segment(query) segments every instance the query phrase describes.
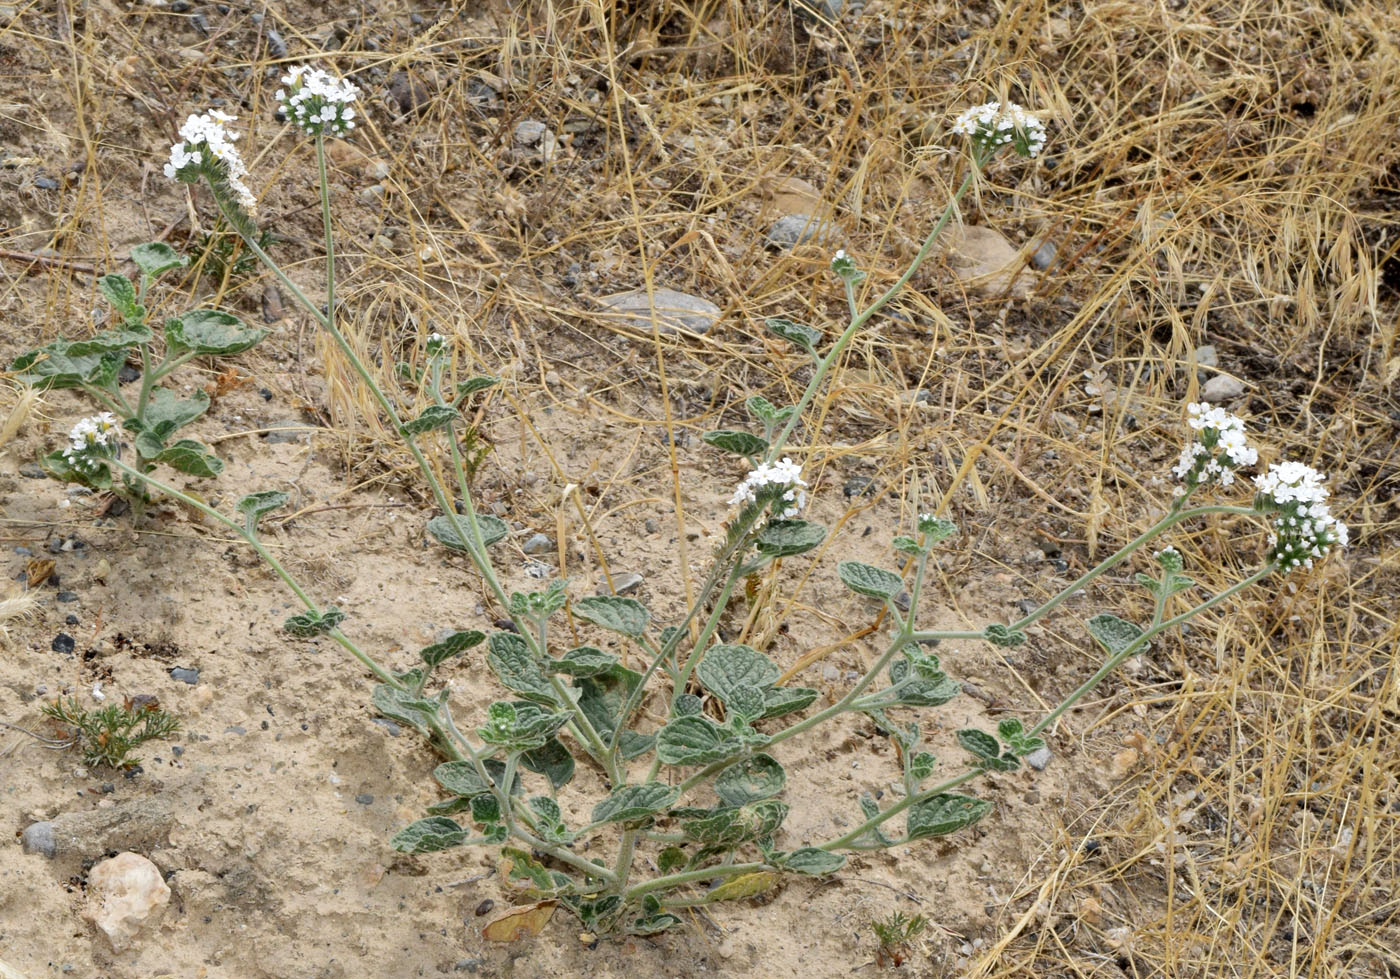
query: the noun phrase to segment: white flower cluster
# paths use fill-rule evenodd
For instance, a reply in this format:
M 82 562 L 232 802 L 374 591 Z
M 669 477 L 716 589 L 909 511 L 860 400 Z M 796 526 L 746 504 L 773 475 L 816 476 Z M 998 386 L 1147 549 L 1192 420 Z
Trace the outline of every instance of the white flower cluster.
M 1311 568 L 1315 560 L 1324 556 L 1335 546 L 1348 547 L 1349 535 L 1346 525 L 1332 515 L 1325 501 L 1330 494 L 1322 484 L 1326 477 L 1310 467 L 1296 461 L 1272 464 L 1267 473 L 1254 477 L 1257 490 L 1255 509 L 1278 512 L 1270 539 L 1270 557 L 1286 572 L 1300 567 Z
M 192 182 L 209 168 L 219 168 L 222 176 L 239 197 L 241 205 L 249 211 L 255 206 L 255 197 L 242 180 L 247 174 L 247 169 L 233 143 L 239 136 L 229 131 L 224 124 L 235 121 L 236 117 L 216 110 L 200 115 L 191 114 L 179 131 L 181 141 L 171 145 L 170 160 L 165 164 L 164 171 L 167 178 Z
M 956 120 L 952 132 L 965 135 L 990 154 L 1005 145 L 1011 145 L 1018 155 L 1029 158 L 1037 156 L 1046 145 L 1046 130 L 1042 121 L 1015 103 L 994 101 L 965 110 Z
M 785 456 L 780 462 L 762 464 L 748 475 L 738 487 L 730 501 L 730 505 L 743 505 L 756 502 L 760 491 L 769 486 L 780 486 L 785 488 L 778 498 L 790 504 L 779 513 L 779 520 L 796 516 L 806 504 L 805 482 L 801 476 L 801 467 Z
M 1202 403 L 1188 404 L 1188 425 L 1201 434 L 1199 439 L 1184 449 L 1174 473 L 1189 489 L 1214 482 L 1227 486 L 1234 482 L 1234 468 L 1252 465 L 1258 462 L 1258 452 L 1247 443 L 1243 420 L 1218 407 Z
M 351 104 L 355 101 L 359 92 L 359 88 L 347 80 L 338 78 L 323 70 L 304 65 L 292 67 L 282 78 L 282 83 L 287 87 L 278 91 L 275 96 L 290 121 L 308 135 L 317 136 L 324 134 L 339 136 L 354 128 L 355 111 Z
M 111 412 L 103 412 L 97 415 L 81 419 L 69 433 L 70 446 L 63 453 L 65 461 L 76 468 L 87 469 L 92 468 L 92 456 L 96 450 L 105 450 L 115 445 L 121 431 L 117 418 Z

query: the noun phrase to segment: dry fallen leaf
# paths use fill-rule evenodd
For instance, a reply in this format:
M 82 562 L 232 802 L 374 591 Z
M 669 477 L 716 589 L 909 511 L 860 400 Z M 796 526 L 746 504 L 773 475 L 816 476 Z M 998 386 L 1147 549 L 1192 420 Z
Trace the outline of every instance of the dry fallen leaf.
M 487 924 L 482 931 L 483 938 L 489 941 L 502 942 L 512 942 L 538 935 L 551 918 L 558 902 L 552 900 L 539 902 L 535 904 L 513 908 Z

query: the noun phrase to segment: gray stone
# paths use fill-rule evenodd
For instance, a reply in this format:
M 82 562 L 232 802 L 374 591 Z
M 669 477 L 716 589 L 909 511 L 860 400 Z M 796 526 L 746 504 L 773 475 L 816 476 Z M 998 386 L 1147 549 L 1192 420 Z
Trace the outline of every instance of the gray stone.
M 1038 771 L 1043 771 L 1047 766 L 1052 758 L 1052 754 L 1049 748 L 1043 746 L 1024 756 L 1028 765 Z
M 1196 362 L 1199 367 L 1213 368 L 1218 366 L 1219 362 L 1217 350 L 1214 345 L 1204 345 L 1197 348 L 1194 353 Z
M 20 475 L 26 478 L 37 479 L 43 479 L 48 477 L 44 471 L 37 463 L 31 462 L 23 463 L 19 468 Z
M 654 288 L 654 302 L 649 299 L 645 290 L 636 290 L 600 298 L 599 302 L 610 308 L 613 315 L 608 319 L 649 335 L 654 315 L 658 331 L 663 334 L 687 332 L 703 335 L 711 330 L 721 314 L 720 307 L 705 299 L 663 287 Z
M 198 668 L 173 667 L 169 672 L 172 679 L 183 682 L 190 685 L 194 685 L 198 684 L 200 677 L 200 672 Z
M 533 554 L 546 553 L 553 549 L 553 541 L 546 535 L 542 533 L 536 533 L 527 539 L 522 548 L 525 554 Z
M 374 796 L 369 793 L 356 794 L 355 800 L 358 804 L 366 806 L 372 805 L 374 801 Z
M 519 146 L 530 147 L 538 143 L 549 130 L 546 124 L 537 120 L 527 119 L 517 124 L 512 133 L 513 142 Z
M 1226 374 L 1217 374 L 1209 379 L 1201 388 L 1201 398 L 1208 403 L 1218 403 L 1231 400 L 1243 394 L 1246 386 L 1238 379 Z
M 808 214 L 790 214 L 779 218 L 770 228 L 766 240 L 769 247 L 781 249 L 790 249 L 799 244 L 813 243 L 818 244 L 834 244 L 838 237 L 835 226 L 830 220 L 823 220 Z
M 612 578 L 613 591 L 609 590 L 608 582 L 606 578 L 600 581 L 596 594 L 601 595 L 613 594 L 624 595 L 637 591 L 644 582 L 643 576 L 634 572 L 613 573 Z
M 382 727 L 393 737 L 399 737 L 401 733 L 401 728 L 394 722 L 386 718 L 373 718 L 370 722 Z
M 1057 255 L 1057 247 L 1055 243 L 1047 240 L 1041 244 L 1033 254 L 1031 260 L 1033 265 L 1038 269 L 1043 271 L 1051 268 L 1055 263 Z
M 22 848 L 25 853 L 38 853 L 50 859 L 57 854 L 57 845 L 54 835 L 53 823 L 48 821 L 34 822 L 24 830 L 21 837 Z
M 843 484 L 842 491 L 844 496 L 851 498 L 862 496 L 874 496 L 876 489 L 876 485 L 873 479 L 863 476 L 853 476 Z
M 262 435 L 264 441 L 271 444 L 292 443 L 304 443 L 309 442 L 311 427 L 302 418 L 283 418 L 265 423 L 263 427 L 269 430 Z

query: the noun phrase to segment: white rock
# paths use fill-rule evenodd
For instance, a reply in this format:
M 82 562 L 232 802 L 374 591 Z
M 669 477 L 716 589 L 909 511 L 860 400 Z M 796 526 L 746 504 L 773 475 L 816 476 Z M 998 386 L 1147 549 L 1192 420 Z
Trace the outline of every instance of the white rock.
M 1019 250 L 1005 237 L 993 229 L 980 226 L 966 226 L 951 235 L 949 261 L 959 279 L 975 292 L 989 296 L 1007 293 L 1016 298 L 1024 298 L 1029 292 L 1029 276 L 1016 270 L 1022 267 Z
M 1217 374 L 1206 381 L 1201 390 L 1201 398 L 1208 403 L 1218 403 L 1231 400 L 1243 394 L 1245 390 L 1243 382 L 1229 375 L 1223 374 Z
M 107 937 L 114 951 L 120 952 L 129 949 L 144 925 L 157 922 L 170 898 L 170 890 L 154 863 L 139 854 L 125 852 L 94 865 L 88 876 L 88 906 L 83 916 L 93 922 Z

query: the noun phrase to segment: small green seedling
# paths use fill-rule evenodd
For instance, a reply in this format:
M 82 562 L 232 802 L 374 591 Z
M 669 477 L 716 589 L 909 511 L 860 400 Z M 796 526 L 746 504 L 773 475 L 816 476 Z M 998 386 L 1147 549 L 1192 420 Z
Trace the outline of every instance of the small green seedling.
M 908 957 L 911 943 L 927 928 L 927 920 L 921 913 L 910 917 L 901 912 L 896 911 L 883 921 L 875 921 L 870 924 L 879 943 L 876 953 L 877 964 L 882 968 L 887 966 L 900 967 Z
M 97 710 L 88 710 L 71 697 L 66 702 L 60 699 L 41 708 L 42 713 L 69 728 L 69 744 L 80 748 L 86 764 L 90 767 L 104 766 L 119 770 L 129 769 L 139 764 L 140 759 L 133 751 L 146 741 L 169 738 L 180 730 L 180 723 L 173 715 L 161 708 L 154 698 L 133 698 L 120 705 L 112 704 Z

